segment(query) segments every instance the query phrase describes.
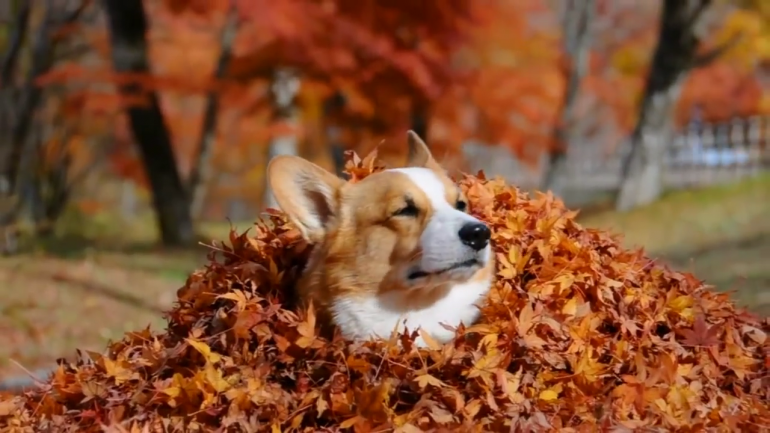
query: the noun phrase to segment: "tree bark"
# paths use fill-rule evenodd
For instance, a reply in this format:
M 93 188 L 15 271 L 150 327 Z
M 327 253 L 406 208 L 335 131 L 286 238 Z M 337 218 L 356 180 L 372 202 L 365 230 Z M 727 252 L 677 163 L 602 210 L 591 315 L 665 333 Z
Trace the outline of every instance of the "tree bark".
M 429 119 L 428 110 L 425 103 L 416 103 L 412 110 L 410 118 L 410 129 L 414 131 L 422 139 L 427 143 L 429 143 L 427 136 L 428 134 L 428 127 Z
M 595 12 L 595 0 L 568 0 L 563 15 L 563 51 L 570 64 L 565 72 L 567 79 L 559 123 L 553 130 L 554 147 L 548 152 L 548 159 L 546 171 L 541 189 L 545 191 L 551 190 L 555 195 L 560 196 L 564 195 L 568 150 L 575 138 L 575 110 L 581 84 L 588 71 L 588 63 L 591 45 L 590 30 Z
M 15 191 L 15 182 L 10 176 L 14 165 L 19 162 L 12 160 L 14 144 L 12 137 L 5 131 L 10 131 L 13 125 L 13 112 L 20 109 L 16 105 L 15 90 L 13 80 L 21 50 L 28 33 L 31 2 L 13 3 L 16 8 L 14 20 L 8 26 L 9 39 L 0 64 L 0 233 L 2 237 L 0 241 L 1 250 L 8 252 L 13 252 L 16 246 L 14 230 L 11 226 L 15 224 L 16 215 L 18 211 L 17 197 Z
M 664 156 L 673 136 L 672 111 L 681 91 L 682 85 L 689 72 L 694 68 L 708 64 L 735 42 L 729 42 L 706 53 L 698 54 L 700 43 L 696 30 L 705 11 L 711 4 L 712 0 L 664 0 L 661 16 L 658 42 L 654 52 L 651 67 L 646 82 L 637 122 L 630 138 L 630 151 L 624 160 L 621 186 L 616 199 L 616 210 L 623 211 L 648 204 L 659 198 L 663 190 L 663 172 Z
M 210 160 L 216 137 L 219 102 L 219 92 L 212 89 L 208 94 L 202 129 L 197 152 L 188 182 L 188 188 L 192 196 L 191 212 L 194 217 L 199 217 L 202 212 L 212 171 Z M 221 37 L 221 50 L 214 75 L 214 81 L 221 80 L 224 76 L 232 55 L 232 46 L 237 33 L 237 13 L 235 8 L 231 8 L 224 24 Z
M 46 13 L 33 41 L 31 67 L 23 86 L 18 91 L 13 88 L 12 78 L 24 38 L 29 26 L 30 6 L 29 2 L 23 2 L 17 18 L 25 21 L 16 23 L 17 27 L 11 45 L 3 60 L 2 73 L 2 125 L 9 130 L 9 136 L 3 136 L 0 146 L 0 228 L 4 233 L 3 252 L 14 253 L 18 247 L 16 227 L 24 201 L 21 193 L 30 176 L 25 170 L 31 167 L 33 150 L 30 146 L 34 143 L 29 135 L 33 122 L 35 112 L 41 100 L 42 89 L 34 84 L 36 78 L 49 70 L 52 64 L 52 47 L 49 33 L 60 23 L 55 22 L 56 13 L 51 0 L 46 3 Z
M 273 97 L 273 104 L 275 112 L 275 120 L 282 123 L 289 128 L 298 127 L 297 111 L 295 102 L 296 96 L 299 90 L 300 83 L 294 71 L 288 69 L 280 68 L 275 73 L 271 88 Z M 270 143 L 268 153 L 268 161 L 274 157 L 280 155 L 298 155 L 298 142 L 296 132 L 289 132 L 273 137 Z M 274 196 L 270 188 L 265 186 L 265 208 L 279 208 Z
M 6 51 L 3 55 L 0 65 L 0 89 L 5 89 L 11 86 L 13 77 L 24 40 L 27 34 L 32 3 L 28 1 L 25 1 L 14 5 L 18 8 L 13 23 L 9 25 L 9 38 Z
M 170 136 L 155 91 L 143 92 L 141 84 L 135 82 L 119 85 L 119 93 L 128 98 L 147 96 L 148 104 L 130 106 L 126 109 L 134 138 L 138 146 L 151 187 L 154 206 L 163 244 L 167 246 L 181 246 L 191 244 L 195 239 L 190 209 L 188 192 L 182 182 L 176 162 Z M 148 27 L 142 0 L 102 0 L 107 14 L 112 50 L 111 54 L 113 66 L 117 74 L 149 74 L 146 35 Z
M 333 124 L 327 124 L 325 127 L 325 132 L 335 169 L 335 173 L 339 176 L 344 176 L 344 171 L 345 165 L 344 154 L 345 150 L 339 138 L 339 127 Z M 343 93 L 336 92 L 324 101 L 323 110 L 324 119 L 327 119 L 335 114 L 339 110 L 343 109 L 345 104 L 345 99 Z

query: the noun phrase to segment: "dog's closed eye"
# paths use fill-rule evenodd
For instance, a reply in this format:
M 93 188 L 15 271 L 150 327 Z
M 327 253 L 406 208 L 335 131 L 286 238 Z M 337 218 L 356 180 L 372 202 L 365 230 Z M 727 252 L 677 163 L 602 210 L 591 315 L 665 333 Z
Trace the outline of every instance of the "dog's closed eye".
M 391 216 L 398 217 L 415 217 L 419 215 L 419 210 L 415 204 L 412 199 L 405 199 L 405 205 L 394 212 Z

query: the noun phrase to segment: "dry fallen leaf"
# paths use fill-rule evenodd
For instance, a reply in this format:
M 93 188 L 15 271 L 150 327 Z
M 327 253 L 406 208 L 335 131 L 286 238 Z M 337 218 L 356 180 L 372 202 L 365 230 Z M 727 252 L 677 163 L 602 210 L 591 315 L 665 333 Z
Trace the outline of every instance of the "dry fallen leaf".
M 211 259 L 206 268 L 193 273 L 178 294 L 165 331 L 153 334 L 146 330 L 127 334 L 104 353 L 61 364 L 46 384 L 21 396 L 0 396 L 0 431 L 79 431 L 222 431 L 225 425 L 234 431 L 334 431 L 347 427 L 357 431 L 554 431 L 762 431 L 770 422 L 770 322 L 738 309 L 727 295 L 713 292 L 690 274 L 677 273 L 647 258 L 640 250 L 625 250 L 614 235 L 580 226 L 562 203 L 547 193 L 532 198 L 502 181 L 466 176 L 458 181 L 471 203 L 470 209 L 492 227 L 498 279 L 478 323 L 468 325 L 457 340 L 442 345 L 423 332 L 395 336 L 393 340 L 352 344 L 337 337 L 329 342 L 318 333 L 316 311 L 288 311 L 283 288 L 292 284 L 311 251 L 282 213 L 274 211 L 248 233 L 231 232 L 228 245 L 219 246 L 225 260 Z M 374 155 L 362 159 L 351 153 L 347 165 L 353 183 L 380 169 Z M 410 342 L 421 336 L 429 347 L 417 350 Z

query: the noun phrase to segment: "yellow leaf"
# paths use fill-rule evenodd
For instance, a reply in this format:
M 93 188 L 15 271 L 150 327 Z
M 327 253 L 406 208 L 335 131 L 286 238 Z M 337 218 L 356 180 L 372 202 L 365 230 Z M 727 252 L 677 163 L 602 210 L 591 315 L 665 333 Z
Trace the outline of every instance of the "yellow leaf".
M 215 368 L 212 363 L 207 363 L 205 370 L 206 379 L 209 385 L 215 390 L 220 393 L 225 391 L 230 388 L 231 385 L 224 379 L 220 370 Z
M 484 334 L 497 333 L 501 331 L 496 325 L 490 324 L 479 323 L 466 328 L 466 333 L 470 334 L 471 333 L 477 333 Z
M 572 316 L 576 315 L 577 309 L 577 298 L 573 297 L 566 303 L 562 309 L 562 312 L 567 315 Z
M 684 318 L 689 319 L 694 319 L 694 312 L 692 308 L 691 308 L 694 304 L 694 297 L 687 295 L 683 295 L 675 298 L 669 301 L 668 306 L 675 312 Z
M 315 337 L 315 333 L 316 317 L 314 307 L 311 302 L 308 308 L 307 312 L 307 316 L 306 320 L 300 323 L 297 327 L 297 329 L 301 336 L 303 336 L 312 339 Z
M 175 398 L 179 396 L 181 392 L 181 388 L 177 386 L 172 386 L 162 390 L 162 392 L 172 398 Z
M 476 361 L 468 374 L 468 378 L 480 377 L 485 378 L 491 375 L 494 369 L 500 367 L 501 361 L 505 358 L 504 354 L 494 350 L 492 353 L 486 353 L 483 357 Z
M 342 429 L 346 429 L 352 427 L 361 421 L 365 421 L 363 420 L 365 419 L 359 416 L 355 416 L 353 417 L 348 419 L 341 423 L 339 427 Z
M 683 295 L 675 298 L 670 301 L 668 305 L 671 309 L 678 313 L 686 308 L 691 307 L 694 303 L 694 297 L 687 295 Z
M 558 392 L 557 392 L 552 389 L 548 389 L 543 391 L 542 391 L 539 396 L 540 399 L 546 401 L 553 401 L 557 399 L 558 399 Z
M 561 275 L 554 279 L 553 283 L 558 283 L 560 291 L 571 287 L 575 280 L 574 275 L 567 273 Z
M 300 413 L 294 417 L 291 422 L 291 429 L 295 430 L 299 428 L 301 424 L 304 417 L 304 413 Z
M 479 343 L 479 348 L 485 347 L 488 354 L 493 351 L 497 350 L 498 338 L 498 334 L 491 333 L 484 336 Z
M 422 374 L 414 379 L 418 384 L 420 388 L 425 388 L 429 384 L 439 387 L 445 387 L 446 384 L 433 376 L 429 374 Z
M 603 371 L 603 365 L 598 363 L 592 356 L 593 351 L 590 346 L 583 351 L 583 352 L 580 358 L 576 364 L 574 373 L 577 375 L 581 375 L 587 380 L 592 382 L 597 380 L 597 376 Z
M 528 301 L 521 311 L 519 317 L 518 331 L 519 335 L 523 336 L 529 331 L 533 324 L 534 312 L 531 305 Z
M 500 369 L 498 373 L 499 377 L 498 380 L 499 384 L 502 389 L 504 394 L 510 398 L 518 392 L 520 386 L 521 380 L 523 373 L 523 368 L 520 367 L 518 371 L 514 374 L 504 370 Z
M 482 407 L 480 400 L 476 399 L 474 399 L 465 406 L 464 410 L 466 414 L 468 419 L 473 419 L 480 410 Z
M 132 375 L 132 372 L 118 363 L 104 356 L 103 360 L 105 368 L 106 374 L 110 377 L 114 378 L 116 384 L 119 385 L 131 379 Z
M 513 266 L 513 270 L 517 270 L 517 265 L 521 262 L 522 256 L 519 250 L 519 247 L 512 245 L 509 250 L 507 258 L 509 263 Z M 509 278 L 512 278 L 516 276 L 517 272 L 513 272 Z
M 235 290 L 232 292 L 226 293 L 218 296 L 218 298 L 227 299 L 231 300 L 236 302 L 236 307 L 237 311 L 243 311 L 245 308 L 247 302 L 247 298 L 244 292 L 240 290 Z
M 206 343 L 187 338 L 184 340 L 193 347 L 199 352 L 203 355 L 207 362 L 211 363 L 215 363 L 221 360 L 221 356 L 214 352 L 212 352 L 210 347 Z
M 516 269 L 512 267 L 502 267 L 498 273 L 498 275 L 504 279 L 513 279 L 516 275 Z
M 534 251 L 535 250 L 529 249 L 528 251 L 521 259 L 516 265 L 516 269 L 519 274 L 523 273 L 525 267 L 529 261 Z
M 303 348 L 308 348 L 312 346 L 314 342 L 314 340 L 316 339 L 303 336 L 301 336 L 296 340 L 295 344 L 299 347 L 305 349 Z
M 328 403 L 323 397 L 319 397 L 316 402 L 316 411 L 318 415 L 319 416 L 320 416 L 329 408 L 329 404 Z
M 437 342 L 427 331 L 425 331 L 421 328 L 420 327 L 419 333 L 422 338 L 430 349 L 435 350 L 440 350 L 443 346 Z

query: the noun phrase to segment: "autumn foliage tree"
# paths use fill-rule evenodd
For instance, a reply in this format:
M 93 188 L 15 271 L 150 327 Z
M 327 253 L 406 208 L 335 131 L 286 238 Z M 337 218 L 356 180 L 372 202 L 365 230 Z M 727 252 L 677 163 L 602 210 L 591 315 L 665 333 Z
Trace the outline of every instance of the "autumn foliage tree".
M 439 3 L 324 1 L 163 1 L 141 1 L 147 16 L 147 72 L 126 74 L 113 70 L 108 26 L 88 25 L 81 34 L 92 43 L 93 53 L 101 62 L 56 64 L 41 82 L 48 86 L 57 83 L 75 84 L 87 88 L 61 96 L 87 116 L 98 116 L 102 136 L 110 136 L 110 171 L 150 191 L 163 177 L 170 200 L 155 201 L 159 205 L 180 210 L 161 212 L 186 220 L 183 199 L 194 216 L 203 215 L 208 201 L 219 204 L 232 197 L 251 203 L 262 202 L 264 163 L 285 144 L 285 148 L 339 167 L 343 148 L 367 149 L 382 143 L 381 156 L 399 156 L 398 141 L 392 138 L 407 128 L 424 130 L 436 154 L 449 164 L 453 158 L 461 162 L 462 146 L 469 138 L 493 146 L 508 146 L 523 160 L 536 163 L 559 142 L 594 142 L 610 151 L 632 132 L 656 35 L 658 3 L 597 1 L 590 30 L 593 48 L 586 61 L 570 62 L 564 23 L 557 12 L 565 3 L 542 0 L 473 2 L 457 0 Z M 756 113 L 766 102 L 749 55 L 761 51 L 762 21 L 750 14 L 731 11 L 724 27 L 751 32 L 754 46 L 738 44 L 709 67 L 699 69 L 682 82 L 682 99 L 671 103 L 677 126 L 683 123 L 694 104 L 705 106 L 709 119 Z M 154 93 L 173 157 L 151 159 L 175 163 L 178 174 L 150 175 L 128 112 L 148 109 L 146 95 Z M 706 33 L 703 43 L 718 45 L 730 39 L 731 30 Z M 130 80 L 143 98 L 126 98 L 125 87 Z M 291 90 L 288 98 L 276 98 L 276 86 Z M 580 95 L 568 104 L 576 83 L 581 82 Z M 187 222 L 168 225 L 190 234 Z M 564 128 L 571 130 L 573 138 L 558 138 Z M 105 86 L 123 90 L 121 96 L 104 90 Z M 704 84 L 718 78 L 720 86 Z
M 292 69 L 299 72 L 301 80 L 325 96 L 334 95 L 344 100 L 343 109 L 332 113 L 326 121 L 346 126 L 341 140 L 348 143 L 359 142 L 369 137 L 381 137 L 409 127 L 427 130 L 434 102 L 452 85 L 457 83 L 459 75 L 451 63 L 452 56 L 468 37 L 469 25 L 480 18 L 478 9 L 473 2 L 459 0 L 439 3 L 421 2 L 366 2 L 340 1 L 321 4 L 310 2 L 289 2 L 281 6 L 288 28 L 301 30 L 277 32 L 263 44 L 251 48 L 234 59 L 235 75 L 273 77 L 276 68 Z M 263 31 L 270 23 L 265 22 L 264 7 L 251 3 L 246 11 L 256 32 Z
M 209 89 L 216 87 L 224 98 L 228 88 L 242 88 L 259 82 L 263 90 L 254 105 L 260 110 L 266 107 L 274 111 L 272 124 L 261 137 L 251 136 L 249 141 L 276 141 L 288 135 L 295 141 L 306 138 L 301 124 L 288 119 L 301 108 L 304 92 L 320 94 L 322 100 L 333 94 L 345 101 L 343 110 L 326 113 L 324 124 L 345 124 L 344 133 L 340 139 L 342 143 L 366 141 L 365 137 L 377 137 L 408 127 L 428 128 L 432 103 L 449 87 L 457 81 L 449 60 L 452 53 L 462 43 L 466 28 L 476 15 L 470 2 L 457 1 L 435 4 L 357 2 L 317 2 L 293 0 L 282 2 L 163 2 L 153 7 L 153 13 L 181 27 L 183 21 L 211 24 L 231 6 L 238 20 L 237 31 L 229 30 L 232 47 L 219 62 L 218 71 L 204 86 Z M 194 191 L 209 179 L 205 159 L 197 155 L 216 153 L 213 146 L 218 108 L 207 109 L 205 124 L 200 136 L 209 138 L 201 140 L 192 165 L 190 190 Z M 282 85 L 276 77 L 285 77 L 287 72 L 301 82 L 300 93 L 288 97 L 288 106 L 282 107 L 273 90 Z M 162 89 L 160 77 L 146 75 L 145 87 Z M 217 106 L 228 108 L 223 99 Z
M 700 108 L 706 121 L 721 121 L 734 117 L 745 117 L 770 113 L 770 100 L 761 78 L 761 69 L 770 59 L 770 4 L 760 1 L 736 1 L 721 6 L 726 12 L 722 24 L 708 43 L 715 45 L 730 43 L 730 49 L 726 51 L 710 65 L 693 71 L 689 80 L 685 83 L 679 105 L 675 114 L 677 124 L 683 124 L 692 108 L 696 106 Z

